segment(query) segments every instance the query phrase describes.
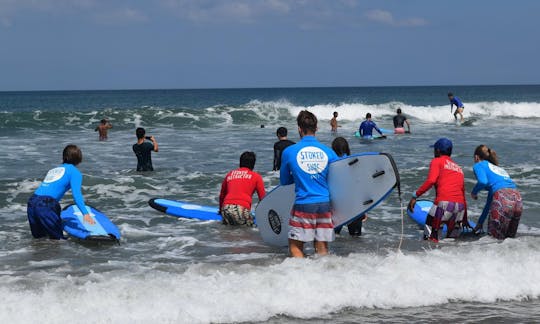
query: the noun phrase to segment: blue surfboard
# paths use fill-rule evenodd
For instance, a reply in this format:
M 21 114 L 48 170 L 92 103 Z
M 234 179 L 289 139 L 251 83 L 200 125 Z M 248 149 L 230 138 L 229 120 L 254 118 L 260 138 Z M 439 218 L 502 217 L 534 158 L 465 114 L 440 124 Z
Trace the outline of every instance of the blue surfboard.
M 415 210 L 411 212 L 408 208 L 407 213 L 411 219 L 415 221 L 419 226 L 424 227 L 426 222 L 427 216 L 429 212 L 433 205 L 433 201 L 427 200 L 417 200 L 414 209 Z M 463 228 L 462 233 L 472 233 L 472 228 Z M 477 224 L 469 220 L 469 225 L 474 228 Z M 443 225 L 443 235 L 445 235 L 447 231 L 446 225 Z
M 90 206 L 86 206 L 95 222 L 95 224 L 90 224 L 83 221 L 83 215 L 76 205 L 70 205 L 65 207 L 61 214 L 63 229 L 68 235 L 82 240 L 95 241 L 111 241 L 115 242 L 119 241 L 121 236 L 118 228 L 108 218 L 108 217 L 98 210 Z
M 222 217 L 218 213 L 219 209 L 216 207 L 204 206 L 185 202 L 166 199 L 158 198 L 154 198 L 149 200 L 148 204 L 153 208 L 157 210 L 173 216 L 190 219 L 194 219 L 206 221 L 222 221 Z

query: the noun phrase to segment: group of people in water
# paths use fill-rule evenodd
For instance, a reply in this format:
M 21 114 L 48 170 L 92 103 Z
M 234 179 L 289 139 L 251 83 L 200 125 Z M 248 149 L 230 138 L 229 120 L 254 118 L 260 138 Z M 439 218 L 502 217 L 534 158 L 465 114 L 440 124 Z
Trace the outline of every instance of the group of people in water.
M 301 140 L 297 144 L 287 138 L 287 128 L 279 127 L 276 133 L 278 140 L 274 146 L 273 171 L 280 171 L 280 185 L 295 184 L 295 202 L 291 212 L 288 235 L 290 256 L 304 257 L 304 243 L 314 242 L 315 252 L 321 255 L 328 254 L 328 242 L 332 241 L 342 228 L 334 228 L 328 180 L 329 164 L 351 154 L 347 140 L 342 137 L 335 137 L 331 148 L 317 141 L 318 119 L 313 113 L 303 109 L 298 115 L 296 120 Z M 447 237 L 458 237 L 463 227 L 469 226 L 465 194 L 464 175 L 460 166 L 451 159 L 453 144 L 448 138 L 441 138 L 432 146 L 434 155 L 426 181 L 413 194 L 408 206 L 412 211 L 417 199 L 433 187 L 437 190 L 434 204 L 428 214 L 424 238 L 437 242 L 442 236 L 442 224 L 447 224 Z M 522 212 L 522 202 L 520 194 L 507 172 L 499 166 L 496 152 L 485 145 L 479 145 L 474 152 L 474 173 L 478 181 L 471 193 L 471 199 L 477 199 L 479 190 L 488 190 L 488 200 L 473 232 L 478 233 L 482 230 L 484 222 L 488 220 L 488 233 L 498 239 L 515 236 Z M 94 221 L 85 206 L 81 191 L 82 175 L 76 166 L 82 161 L 82 152 L 76 145 L 67 145 L 63 151 L 63 164 L 50 170 L 41 184 L 28 201 L 27 211 L 31 232 L 34 237 L 64 238 L 59 203 L 66 192 L 71 189 L 76 204 L 84 215 L 83 220 L 90 223 Z M 266 194 L 262 177 L 254 171 L 256 156 L 254 152 L 242 152 L 239 167 L 227 173 L 222 183 L 219 198 L 219 212 L 222 216 L 224 224 L 253 226 L 254 222 L 251 214 L 252 196 L 256 191 L 261 201 Z M 147 137 L 144 128 L 136 128 L 137 143 L 132 146 L 138 161 L 137 171 L 152 171 L 151 152 L 158 152 L 158 143 L 153 136 Z M 410 124 L 399 108 L 394 118 L 395 134 L 410 132 Z M 373 128 L 382 134 L 368 113 L 360 128 L 361 134 L 368 134 Z M 368 216 L 364 216 L 347 225 L 350 235 L 360 235 L 363 222 Z M 107 132 L 112 126 L 106 119 L 95 130 L 100 132 L 100 140 L 107 138 Z M 337 121 L 338 113 L 334 112 L 330 125 L 332 133 L 336 134 L 339 126 Z

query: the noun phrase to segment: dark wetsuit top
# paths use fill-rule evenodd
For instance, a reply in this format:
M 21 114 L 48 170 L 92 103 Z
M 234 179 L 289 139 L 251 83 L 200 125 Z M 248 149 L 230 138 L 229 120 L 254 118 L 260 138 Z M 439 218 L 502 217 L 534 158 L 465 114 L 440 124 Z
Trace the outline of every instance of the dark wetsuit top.
M 395 116 L 394 115 L 393 120 L 394 128 L 403 128 L 404 126 L 404 124 L 407 119 L 406 117 L 400 114 Z
M 288 140 L 281 140 L 275 143 L 274 146 L 274 153 L 273 170 L 276 171 L 280 170 L 282 153 L 288 146 L 295 144 L 295 142 L 291 141 L 287 139 Z
M 145 142 L 141 144 L 133 144 L 133 150 L 137 158 L 137 171 L 153 171 L 153 168 L 151 158 L 151 153 L 154 148 L 153 144 L 149 142 Z

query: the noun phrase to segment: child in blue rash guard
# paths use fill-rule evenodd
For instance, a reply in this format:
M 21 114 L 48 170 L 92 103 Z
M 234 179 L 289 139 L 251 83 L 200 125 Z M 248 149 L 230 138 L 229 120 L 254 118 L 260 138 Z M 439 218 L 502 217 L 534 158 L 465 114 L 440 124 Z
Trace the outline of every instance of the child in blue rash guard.
M 498 166 L 498 161 L 496 153 L 485 145 L 479 145 L 474 152 L 474 159 L 475 163 L 473 170 L 478 181 L 471 193 L 471 197 L 476 200 L 478 192 L 484 189 L 488 191 L 488 196 L 486 204 L 475 228 L 475 232 L 480 231 L 486 218 L 489 213 L 488 229 L 488 233 L 492 236 L 498 239 L 503 239 L 507 237 L 515 237 L 523 208 L 521 196 L 514 183 L 506 171 Z
M 280 172 L 280 185 L 295 184 L 295 202 L 289 222 L 290 229 L 288 234 L 289 242 L 289 251 L 292 257 L 304 257 L 303 247 L 305 242 L 314 242 L 316 254 L 323 255 L 328 254 L 328 242 L 334 240 L 330 195 L 327 181 L 329 164 L 337 158 L 336 154 L 329 148 L 319 142 L 314 136 L 317 129 L 317 118 L 311 112 L 304 110 L 299 113 L 297 120 L 301 141 L 285 149 L 282 155 L 282 160 Z
M 82 181 L 82 175 L 76 167 L 82 160 L 82 154 L 79 148 L 75 145 L 67 145 L 63 151 L 63 164 L 53 169 L 49 170 L 44 180 L 28 201 L 27 210 L 28 220 L 33 237 L 38 238 L 48 236 L 52 239 L 59 239 L 64 238 L 63 233 L 62 222 L 60 216 L 61 210 L 59 202 L 67 191 L 71 189 L 75 203 L 84 215 L 83 220 L 91 225 L 95 223 L 85 206 L 81 191 Z
M 453 93 L 449 92 L 448 95 L 448 99 L 450 100 L 451 106 L 451 114 L 453 110 L 453 105 L 457 106 L 456 107 L 454 114 L 455 119 L 457 120 L 457 116 L 459 113 L 460 117 L 460 121 L 463 122 L 463 114 L 464 106 L 462 102 L 459 98 L 454 96 Z
M 382 137 L 385 137 L 382 132 L 377 126 L 371 119 L 372 117 L 370 113 L 366 113 L 366 120 L 361 123 L 359 127 L 359 133 L 362 138 L 372 138 L 373 136 L 373 129 L 375 129 L 378 133 L 382 135 Z

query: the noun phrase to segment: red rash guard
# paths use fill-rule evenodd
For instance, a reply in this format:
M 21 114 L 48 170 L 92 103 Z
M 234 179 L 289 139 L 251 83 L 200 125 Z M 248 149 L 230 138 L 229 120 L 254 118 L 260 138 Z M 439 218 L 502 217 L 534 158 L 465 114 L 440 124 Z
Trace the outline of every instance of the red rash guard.
M 220 197 L 220 209 L 225 205 L 231 204 L 232 205 L 238 205 L 251 210 L 252 196 L 256 190 L 260 201 L 265 197 L 265 191 L 264 184 L 261 176 L 248 168 L 243 167 L 238 169 L 233 170 L 228 173 L 222 183 Z
M 445 201 L 461 203 L 465 204 L 465 199 L 464 176 L 462 169 L 448 156 L 442 155 L 442 156 L 434 158 L 431 162 L 427 179 L 415 193 L 418 197 L 428 191 L 431 187 L 435 186 L 436 192 L 435 204 L 437 204 L 441 201 Z

